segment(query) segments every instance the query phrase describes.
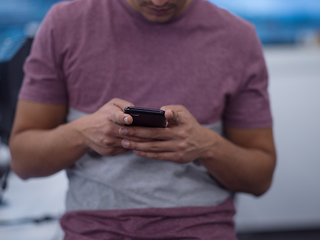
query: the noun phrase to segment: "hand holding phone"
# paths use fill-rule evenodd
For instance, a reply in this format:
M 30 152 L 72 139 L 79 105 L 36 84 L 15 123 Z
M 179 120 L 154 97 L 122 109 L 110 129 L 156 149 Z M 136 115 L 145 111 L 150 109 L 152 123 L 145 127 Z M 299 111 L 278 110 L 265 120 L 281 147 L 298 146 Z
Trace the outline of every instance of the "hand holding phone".
M 156 109 L 152 109 L 135 107 L 125 107 L 124 112 L 131 115 L 133 119 L 133 123 L 129 126 L 143 126 L 148 127 L 165 128 L 167 124 L 167 121 L 165 117 L 165 111 Z

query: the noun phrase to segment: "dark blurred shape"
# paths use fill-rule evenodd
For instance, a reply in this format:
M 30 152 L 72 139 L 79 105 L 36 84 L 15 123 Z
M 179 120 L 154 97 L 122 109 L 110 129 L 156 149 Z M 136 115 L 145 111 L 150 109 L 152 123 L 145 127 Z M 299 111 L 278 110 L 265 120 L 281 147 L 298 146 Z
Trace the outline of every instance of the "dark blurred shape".
M 3 199 L 4 193 L 7 187 L 7 181 L 10 170 L 10 157 L 11 159 L 10 152 L 8 146 L 4 144 L 0 141 L 0 207 L 5 204 L 4 203 Z
M 3 200 L 4 193 L 7 187 L 7 184 L 8 176 L 10 172 L 10 168 L 9 164 L 5 165 L 0 165 L 0 206 L 3 205 L 4 201 Z
M 14 40 L 8 38 L 1 42 L 0 43 L 0 64 L 0 134 L 2 141 L 6 144 L 8 144 L 9 137 L 14 117 L 16 107 L 17 99 L 18 94 L 20 89 L 24 74 L 23 73 L 23 64 L 30 51 L 33 38 L 25 38 Z

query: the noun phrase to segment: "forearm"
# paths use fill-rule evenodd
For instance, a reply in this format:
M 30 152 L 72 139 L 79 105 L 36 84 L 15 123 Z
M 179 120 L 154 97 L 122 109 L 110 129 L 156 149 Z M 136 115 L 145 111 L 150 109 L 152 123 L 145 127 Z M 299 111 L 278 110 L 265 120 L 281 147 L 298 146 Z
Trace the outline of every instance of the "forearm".
M 273 153 L 265 151 L 261 149 L 241 147 L 235 144 L 213 132 L 211 132 L 209 138 L 215 139 L 211 141 L 214 145 L 209 147 L 211 148 L 206 151 L 205 157 L 200 160 L 202 164 L 206 167 L 210 174 L 216 178 L 219 182 L 232 191 L 239 192 L 244 192 L 253 194 L 257 196 L 261 195 L 268 190 L 271 184 L 275 163 L 275 157 Z
M 22 178 L 38 177 L 50 175 L 70 166 L 82 156 L 90 149 L 92 149 L 101 155 L 108 156 L 112 156 L 129 151 L 121 146 L 121 137 L 119 133 L 119 128 L 125 124 L 132 124 L 132 116 L 123 113 L 123 109 L 128 106 L 134 106 L 129 102 L 116 98 L 111 100 L 94 113 L 86 115 L 66 124 L 62 124 L 67 114 L 68 106 L 47 104 L 19 100 L 17 110 L 10 140 L 10 148 L 12 157 L 11 166 L 13 170 Z
M 68 123 L 49 130 L 39 130 L 33 129 L 20 132 L 11 137 L 10 144 L 11 153 L 12 157 L 11 166 L 14 172 L 18 174 L 21 178 L 26 179 L 32 177 L 48 176 L 68 167 L 88 151 L 88 147 L 84 143 L 82 139 L 74 128 L 73 123 Z

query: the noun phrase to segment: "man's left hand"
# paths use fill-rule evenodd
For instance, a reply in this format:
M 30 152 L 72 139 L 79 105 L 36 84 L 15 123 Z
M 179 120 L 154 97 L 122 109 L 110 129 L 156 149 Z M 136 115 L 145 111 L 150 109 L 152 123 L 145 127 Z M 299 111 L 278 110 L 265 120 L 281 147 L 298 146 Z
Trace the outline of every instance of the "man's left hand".
M 165 111 L 165 116 L 168 121 L 168 124 L 166 128 L 134 127 L 127 126 L 120 129 L 120 133 L 124 136 L 125 140 L 122 140 L 122 146 L 128 149 L 132 149 L 135 154 L 139 156 L 154 159 L 172 161 L 178 163 L 188 163 L 200 158 L 205 154 L 205 150 L 208 146 L 213 144 L 212 139 L 210 141 L 206 141 L 209 130 L 201 126 L 188 110 L 184 107 L 179 105 L 163 106 L 161 109 Z M 145 142 L 137 142 L 125 138 L 133 137 L 142 138 L 148 140 Z

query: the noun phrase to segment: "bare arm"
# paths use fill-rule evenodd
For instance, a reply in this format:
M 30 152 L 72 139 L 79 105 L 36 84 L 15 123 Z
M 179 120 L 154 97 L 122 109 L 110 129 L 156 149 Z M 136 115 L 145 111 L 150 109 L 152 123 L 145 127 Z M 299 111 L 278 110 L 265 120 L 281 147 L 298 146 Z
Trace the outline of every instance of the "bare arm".
M 172 161 L 178 163 L 187 163 L 199 159 L 204 166 L 208 169 L 209 173 L 217 179 L 227 188 L 233 191 L 250 193 L 258 196 L 267 191 L 271 183 L 276 160 L 276 157 L 271 128 L 265 129 L 226 129 L 228 139 L 225 139 L 215 132 L 201 126 L 188 111 L 188 110 L 181 106 L 168 106 L 163 108 L 166 112 L 166 116 L 169 122 L 168 128 L 162 129 L 158 129 L 135 127 L 125 127 L 119 130 L 125 136 L 147 138 L 153 139 L 153 141 L 147 142 L 136 142 L 126 139 L 121 142 L 125 148 L 133 149 L 135 154 L 145 157 L 162 160 Z
M 95 113 L 87 115 L 72 122 L 64 124 L 67 112 L 67 105 L 54 105 L 31 102 L 21 100 L 18 102 L 14 125 L 12 131 L 9 144 L 12 157 L 11 166 L 14 172 L 24 179 L 50 175 L 70 166 L 91 148 L 102 155 L 115 155 L 127 151 L 121 145 L 122 138 L 119 134 L 119 128 L 126 122 L 132 122 L 132 117 L 123 113 L 123 108 L 133 104 L 119 99 L 114 99 L 105 105 Z
M 276 161 L 276 157 L 271 128 L 263 129 L 235 129 L 227 128 L 226 131 L 228 140 L 214 133 L 212 137 L 215 143 L 209 151 L 207 151 L 207 155 L 201 159 L 201 163 L 207 168 L 209 172 L 225 186 L 231 190 L 237 192 L 244 192 L 251 193 L 257 196 L 261 195 L 267 191 L 271 184 Z

